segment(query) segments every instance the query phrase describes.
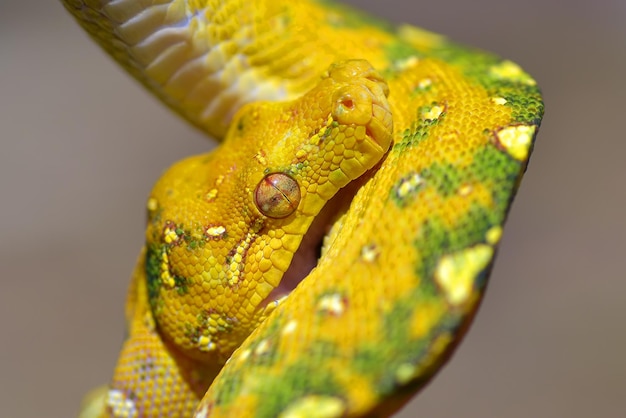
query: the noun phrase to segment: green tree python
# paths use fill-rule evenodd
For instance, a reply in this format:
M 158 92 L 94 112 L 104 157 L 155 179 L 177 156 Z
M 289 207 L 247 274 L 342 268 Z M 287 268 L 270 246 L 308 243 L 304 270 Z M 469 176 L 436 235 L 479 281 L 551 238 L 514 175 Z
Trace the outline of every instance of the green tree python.
M 128 333 L 110 384 L 88 395 L 81 417 L 329 417 L 389 416 L 425 385 L 449 357 L 467 329 L 480 302 L 509 207 L 527 163 L 543 113 L 541 94 L 534 80 L 516 64 L 448 41 L 444 37 L 410 26 L 395 27 L 331 1 L 226 0 L 63 0 L 64 5 L 88 33 L 114 58 L 167 105 L 206 133 L 224 142 L 213 152 L 188 158 L 167 170 L 148 197 L 146 242 L 133 275 L 126 307 Z

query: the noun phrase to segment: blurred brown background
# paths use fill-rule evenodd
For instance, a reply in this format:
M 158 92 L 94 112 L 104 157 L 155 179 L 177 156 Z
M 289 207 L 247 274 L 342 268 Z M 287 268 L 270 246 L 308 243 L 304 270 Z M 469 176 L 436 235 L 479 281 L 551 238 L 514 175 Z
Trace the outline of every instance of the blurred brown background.
M 487 296 L 470 334 L 454 358 L 426 390 L 401 413 L 401 417 L 603 417 L 626 416 L 626 254 L 626 170 L 623 163 L 626 144 L 623 112 L 626 105 L 626 1 L 461 0 L 429 1 L 388 0 L 384 2 L 351 1 L 395 22 L 408 21 L 517 61 L 537 79 L 544 91 L 547 111 L 531 163 L 511 213 Z M 0 417 L 74 417 L 83 392 L 109 378 L 123 335 L 123 305 L 127 281 L 143 239 L 144 199 L 163 168 L 182 157 L 207 150 L 212 144 L 168 111 L 125 74 L 91 43 L 55 0 L 35 0 L 0 4 L 0 269 Z

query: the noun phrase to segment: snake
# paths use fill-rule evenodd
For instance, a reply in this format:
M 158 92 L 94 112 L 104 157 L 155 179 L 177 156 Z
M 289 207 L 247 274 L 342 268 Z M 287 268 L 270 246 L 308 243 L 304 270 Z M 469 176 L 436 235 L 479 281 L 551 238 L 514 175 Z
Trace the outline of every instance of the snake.
M 187 158 L 166 170 L 148 196 L 145 244 L 133 272 L 126 305 L 127 332 L 110 383 L 88 394 L 83 404 L 80 417 L 377 417 L 393 415 L 441 369 L 463 338 L 482 300 L 509 208 L 525 172 L 544 110 L 541 93 L 534 79 L 513 62 L 410 25 L 395 26 L 347 6 L 325 0 L 61 0 L 85 31 L 112 57 L 165 104 L 221 144 L 212 152 Z

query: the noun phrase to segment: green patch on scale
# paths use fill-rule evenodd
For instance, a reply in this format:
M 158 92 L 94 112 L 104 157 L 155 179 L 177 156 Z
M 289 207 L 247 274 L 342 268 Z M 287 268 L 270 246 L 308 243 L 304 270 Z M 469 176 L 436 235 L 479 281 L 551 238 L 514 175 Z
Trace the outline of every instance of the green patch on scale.
M 148 299 L 153 312 L 157 311 L 159 305 L 161 285 L 162 286 L 160 275 L 161 277 L 161 266 L 162 254 L 164 250 L 164 246 L 153 244 L 147 246 L 145 258 L 145 269 L 148 295 Z
M 378 393 L 383 396 L 396 393 L 399 387 L 413 386 L 430 376 L 435 367 L 429 363 L 432 359 L 430 355 L 433 341 L 440 335 L 456 333 L 461 320 L 458 314 L 442 309 L 444 313 L 434 327 L 427 333 L 419 339 L 411 339 L 410 334 L 411 319 L 415 315 L 415 311 L 426 305 L 445 303 L 438 294 L 436 287 L 432 283 L 424 282 L 400 300 L 396 302 L 393 308 L 385 315 L 381 331 L 386 335 L 377 342 L 360 346 L 352 359 L 352 366 L 357 372 L 370 378 Z M 418 371 L 424 370 L 428 372 L 428 376 L 415 375 L 407 378 L 406 374 L 407 368 Z
M 435 111 L 436 108 L 444 108 L 437 103 L 432 103 L 428 105 L 421 106 L 417 109 L 415 121 L 412 125 L 410 129 L 407 129 L 403 132 L 401 141 L 393 145 L 393 152 L 403 152 L 408 148 L 415 147 L 428 138 L 429 132 L 432 127 L 437 125 L 445 119 L 446 111 Z M 437 117 L 430 118 L 430 114 L 437 115 Z
M 218 385 L 215 391 L 217 395 L 215 401 L 216 406 L 225 406 L 229 405 L 238 398 L 238 396 L 242 388 L 244 380 L 244 375 L 239 368 L 233 367 L 225 367 L 222 369 L 221 378 L 216 382 Z
M 334 374 L 329 372 L 322 372 L 319 365 L 304 355 L 301 362 L 289 366 L 278 375 L 274 374 L 264 376 L 258 394 L 263 401 L 257 406 L 256 417 L 275 417 L 295 402 L 306 396 L 323 396 L 336 397 L 346 390 L 333 378 Z
M 544 106 L 539 88 L 535 85 L 521 85 L 518 83 L 503 81 L 490 93 L 506 100 L 505 106 L 510 107 L 512 111 L 513 122 L 525 124 L 530 124 L 539 126 L 544 112 Z
M 191 284 L 191 280 L 182 276 L 176 275 L 174 275 L 173 278 L 175 284 L 174 285 L 177 292 L 180 296 L 187 294 L 189 290 L 189 285 Z
M 503 211 L 498 211 L 475 204 L 470 207 L 467 213 L 462 216 L 454 226 L 450 227 L 440 217 L 434 216 L 423 224 L 414 243 L 415 248 L 418 255 L 418 261 L 415 267 L 417 276 L 423 281 L 432 281 L 439 261 L 443 255 L 459 251 L 480 243 L 485 243 L 487 231 L 493 226 L 502 224 L 504 215 Z
M 191 230 L 180 227 L 176 228 L 176 234 L 181 237 L 183 241 L 186 245 L 188 250 L 192 251 L 198 249 L 203 248 L 210 239 L 204 232 L 204 228 L 199 224 L 196 228 L 196 233 L 192 232 Z
M 516 64 L 498 57 L 492 54 L 476 49 L 469 48 L 453 43 L 446 43 L 440 48 L 433 50 L 433 56 L 459 68 L 463 74 L 486 89 L 490 97 L 501 97 L 507 100 L 506 106 L 512 107 L 514 122 L 539 125 L 544 111 L 544 107 L 540 90 L 533 79 Z
M 513 197 L 517 182 L 522 174 L 522 164 L 518 161 L 512 158 L 506 153 L 500 150 L 494 145 L 490 145 L 480 148 L 475 154 L 472 163 L 468 166 L 467 171 L 472 173 L 472 180 L 476 181 L 482 184 L 491 191 L 493 201 L 495 206 L 493 212 L 499 214 L 498 219 L 503 220 L 504 213 L 507 209 Z
M 439 194 L 445 197 L 449 197 L 457 193 L 457 191 L 462 184 L 468 179 L 468 172 L 470 175 L 472 171 L 449 164 L 434 163 L 429 167 L 425 168 L 420 174 L 421 178 L 430 186 L 436 188 Z

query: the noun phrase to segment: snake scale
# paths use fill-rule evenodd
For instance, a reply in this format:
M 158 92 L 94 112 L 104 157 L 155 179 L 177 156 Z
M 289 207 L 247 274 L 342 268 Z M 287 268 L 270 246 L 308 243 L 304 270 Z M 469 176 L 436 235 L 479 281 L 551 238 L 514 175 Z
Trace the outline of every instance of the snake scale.
M 396 411 L 436 373 L 462 338 L 481 300 L 510 204 L 526 166 L 543 113 L 541 94 L 534 80 L 514 63 L 477 50 L 462 47 L 441 36 L 407 25 L 396 27 L 331 1 L 229 0 L 62 0 L 68 11 L 109 54 L 171 108 L 200 129 L 224 142 L 213 152 L 180 161 L 165 172 L 148 197 L 146 242 L 133 275 L 126 308 L 128 333 L 110 384 L 87 397 L 82 417 L 328 417 L 388 416 Z

